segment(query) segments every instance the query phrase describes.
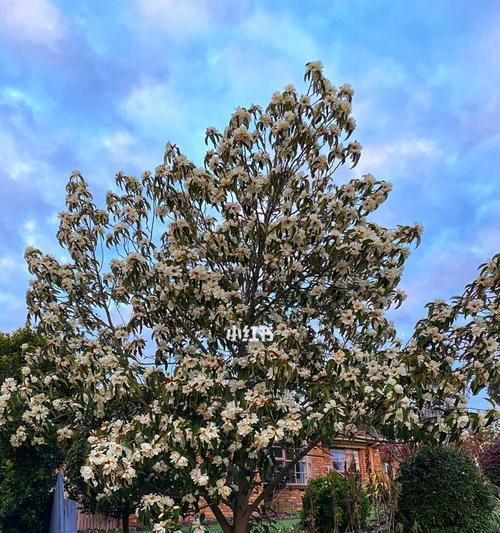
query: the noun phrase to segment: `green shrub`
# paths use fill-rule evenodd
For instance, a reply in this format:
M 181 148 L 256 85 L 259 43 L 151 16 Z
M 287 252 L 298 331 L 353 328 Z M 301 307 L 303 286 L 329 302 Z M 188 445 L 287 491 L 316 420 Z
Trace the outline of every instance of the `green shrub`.
M 8 423 L 3 425 L 0 432 L 0 533 L 46 533 L 49 527 L 51 508 L 51 492 L 55 486 L 57 469 L 63 462 L 62 453 L 57 447 L 49 445 L 41 446 L 32 446 L 26 443 L 16 449 L 10 445 L 10 434 L 23 422 L 16 413 Z M 0 333 L 0 384 L 7 378 L 14 378 L 19 383 L 22 379 L 21 369 L 25 363 L 21 345 L 43 346 L 42 340 L 26 327 L 10 334 Z
M 331 473 L 325 476 L 316 478 L 310 481 L 303 497 L 302 523 L 306 528 L 323 533 L 333 532 L 335 521 L 341 530 L 355 524 L 359 527 L 364 527 L 370 512 L 370 508 L 366 492 L 362 489 L 358 478 L 354 475 L 345 477 L 335 472 Z
M 0 532 L 5 533 L 46 533 L 49 527 L 52 497 L 51 492 L 56 484 L 56 470 L 62 461 L 62 456 L 57 449 L 46 446 L 33 447 L 23 446 L 16 450 L 7 457 L 3 456 L 0 466 Z
M 487 533 L 495 531 L 492 521 L 495 504 L 493 487 L 482 475 L 472 459 L 465 453 L 443 447 L 438 448 L 425 448 L 401 465 L 398 480 L 401 485 L 401 494 L 399 502 L 399 517 L 409 532 L 416 523 L 425 533 Z

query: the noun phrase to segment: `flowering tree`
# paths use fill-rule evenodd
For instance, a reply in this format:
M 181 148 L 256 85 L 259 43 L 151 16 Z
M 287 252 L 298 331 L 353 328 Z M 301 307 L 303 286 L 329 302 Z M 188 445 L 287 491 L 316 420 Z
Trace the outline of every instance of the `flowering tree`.
M 481 415 L 466 412 L 466 391 L 478 392 L 500 376 L 495 357 L 498 351 L 500 255 L 480 267 L 479 277 L 451 302 L 433 301 L 407 344 L 400 340 L 385 311 L 402 303 L 405 294 L 397 288 L 411 244 L 420 242 L 421 225 L 385 228 L 369 217 L 386 198 L 392 186 L 369 175 L 343 180 L 334 177 L 338 167 L 359 162 L 361 145 L 348 140 L 356 127 L 350 115 L 352 94 L 350 86 L 335 87 L 322 75 L 320 63 L 308 63 L 306 72 L 307 92 L 301 97 L 291 85 L 274 94 L 265 111 L 256 105 L 235 110 L 224 133 L 208 128 L 205 140 L 210 146 L 201 169 L 187 159 L 174 144 L 167 144 L 164 164 L 138 178 L 117 174 L 115 191 L 107 194 L 105 210 L 97 208 L 80 172 L 74 172 L 67 186 L 67 210 L 62 213 L 58 238 L 70 258 L 65 264 L 32 248 L 25 254 L 33 277 L 27 299 L 31 318 L 49 342 L 48 348 L 28 353 L 24 380 L 9 387 L 2 404 L 7 418 L 10 404 L 24 404 L 24 422 L 14 438 L 35 440 L 56 432 L 61 440 L 71 440 L 78 432 L 79 421 L 89 414 L 106 422 L 90 437 L 91 450 L 82 473 L 88 482 L 109 495 L 132 482 L 143 470 L 170 478 L 170 492 L 153 492 L 142 499 L 141 511 L 156 518 L 155 531 L 174 530 L 179 519 L 210 506 L 225 533 L 247 532 L 249 520 L 297 461 L 316 445 L 338 436 L 352 436 L 359 427 L 372 427 L 390 436 L 419 441 L 453 441 L 494 421 L 495 409 Z M 294 459 L 280 470 L 274 467 L 271 450 L 274 445 L 294 450 Z M 109 407 L 117 401 L 134 406 L 126 420 Z M 54 371 L 40 376 L 40 368 L 49 361 Z M 230 510 L 231 519 L 224 518 L 221 505 Z M 250 339 L 237 333 L 252 332 Z

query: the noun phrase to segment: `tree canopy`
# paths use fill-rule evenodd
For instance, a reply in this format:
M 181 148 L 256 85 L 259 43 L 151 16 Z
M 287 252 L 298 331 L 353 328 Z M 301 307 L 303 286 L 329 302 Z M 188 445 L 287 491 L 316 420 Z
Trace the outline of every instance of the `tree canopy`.
M 370 215 L 386 200 L 392 185 L 369 174 L 359 177 L 340 169 L 357 164 L 362 146 L 351 138 L 356 126 L 351 114 L 353 90 L 346 84 L 337 89 L 323 76 L 320 63 L 311 62 L 305 70 L 306 92 L 300 95 L 292 85 L 273 95 L 268 107 L 237 108 L 223 133 L 209 127 L 206 134 L 207 150 L 202 168 L 189 161 L 174 144 L 167 144 L 163 164 L 138 178 L 117 173 L 115 189 L 107 194 L 105 208 L 98 208 L 80 171 L 71 174 L 57 238 L 69 257 L 64 262 L 31 247 L 25 254 L 33 278 L 27 296 L 30 318 L 47 340 L 46 347 L 27 351 L 24 378 L 3 386 L 5 418 L 13 405 L 24 408 L 23 422 L 15 434 L 18 441 L 43 439 L 56 434 L 61 442 L 75 439 L 80 422 L 90 415 L 98 422 L 89 441 L 91 450 L 81 474 L 105 496 L 131 483 L 142 472 L 169 478 L 170 489 L 143 496 L 141 510 L 156 518 L 155 531 L 174 530 L 178 520 L 209 505 L 225 532 L 244 532 L 252 514 L 286 475 L 286 468 L 276 471 L 270 448 L 280 445 L 294 450 L 297 461 L 316 445 L 367 427 L 400 439 L 430 442 L 455 441 L 495 420 L 495 409 L 478 415 L 467 410 L 467 391 L 477 392 L 498 379 L 500 255 L 480 266 L 478 277 L 450 302 L 432 301 L 407 342 L 400 339 L 386 311 L 400 306 L 406 295 L 397 287 L 412 246 L 420 244 L 421 225 L 388 227 L 376 223 Z M 220 508 L 223 503 L 231 509 L 232 520 L 225 519 Z M 115 407 L 118 401 L 130 406 L 123 417 Z M 252 332 L 249 340 L 238 332 Z M 52 371 L 39 371 L 46 364 Z

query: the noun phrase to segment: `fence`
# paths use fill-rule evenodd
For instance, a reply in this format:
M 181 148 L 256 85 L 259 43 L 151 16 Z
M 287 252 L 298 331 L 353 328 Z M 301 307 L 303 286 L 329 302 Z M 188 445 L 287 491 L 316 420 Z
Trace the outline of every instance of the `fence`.
M 85 532 L 91 530 L 111 531 L 121 529 L 121 520 L 119 519 L 110 518 L 100 514 L 94 514 L 92 515 L 84 513 L 79 510 L 77 514 L 77 530 L 80 532 Z

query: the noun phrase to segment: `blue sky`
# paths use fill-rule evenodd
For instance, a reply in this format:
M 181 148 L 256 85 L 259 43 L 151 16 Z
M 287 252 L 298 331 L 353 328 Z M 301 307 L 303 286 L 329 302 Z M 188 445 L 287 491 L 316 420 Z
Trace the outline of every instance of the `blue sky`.
M 30 244 L 61 256 L 55 240 L 58 213 L 63 207 L 65 182 L 72 169 L 79 168 L 91 183 L 96 196 L 102 198 L 118 169 L 133 175 L 161 163 L 165 141 L 175 142 L 191 158 L 200 162 L 204 150 L 203 137 L 206 126 L 223 127 L 230 113 L 237 105 L 266 104 L 272 92 L 291 82 L 301 88 L 304 63 L 320 59 L 334 84 L 350 83 L 355 89 L 354 115 L 359 123 L 356 136 L 365 148 L 355 175 L 369 171 L 394 183 L 393 192 L 376 218 L 389 225 L 421 222 L 425 228 L 423 243 L 408 261 L 402 285 L 410 297 L 394 318 L 405 337 L 429 300 L 456 295 L 475 274 L 478 265 L 500 250 L 500 180 L 495 160 L 499 151 L 500 15 L 497 1 L 439 1 L 280 1 L 114 0 L 101 1 L 0 0 L 0 305 L 0 330 L 13 330 L 25 320 L 24 294 L 28 279 L 23 259 L 24 248 Z

